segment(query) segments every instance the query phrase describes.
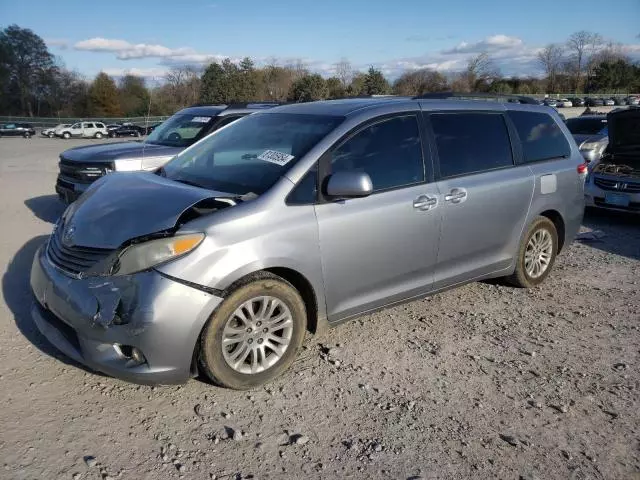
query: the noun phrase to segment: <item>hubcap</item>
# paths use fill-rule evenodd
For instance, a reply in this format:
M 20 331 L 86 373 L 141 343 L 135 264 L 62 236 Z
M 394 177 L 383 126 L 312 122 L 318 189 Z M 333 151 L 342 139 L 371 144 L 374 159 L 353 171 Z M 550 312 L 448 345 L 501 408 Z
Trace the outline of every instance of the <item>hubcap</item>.
M 538 229 L 531 237 L 527 245 L 525 253 L 525 269 L 528 276 L 534 279 L 543 275 L 548 268 L 553 254 L 553 245 L 551 233 L 546 229 Z
M 293 320 L 289 308 L 279 299 L 269 296 L 262 296 L 250 299 L 237 308 L 227 321 L 223 330 L 222 341 L 222 350 L 225 361 L 231 368 L 240 373 L 251 374 L 262 372 L 277 363 L 287 350 L 290 343 L 293 331 Z

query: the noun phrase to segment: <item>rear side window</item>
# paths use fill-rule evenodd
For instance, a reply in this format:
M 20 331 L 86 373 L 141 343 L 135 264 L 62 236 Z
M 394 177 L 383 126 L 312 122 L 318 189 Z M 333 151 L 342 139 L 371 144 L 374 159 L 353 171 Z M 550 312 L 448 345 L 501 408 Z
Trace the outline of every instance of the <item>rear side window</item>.
M 439 113 L 430 115 L 431 122 L 435 137 L 439 160 L 440 174 L 444 178 L 493 170 L 513 166 L 513 159 L 510 141 L 506 124 L 502 114 L 494 113 Z
M 555 158 L 566 157 L 570 156 L 570 146 L 559 126 L 550 115 L 543 113 L 519 111 L 511 111 L 507 113 L 515 126 L 523 148 L 523 159 L 525 163 L 547 160 Z

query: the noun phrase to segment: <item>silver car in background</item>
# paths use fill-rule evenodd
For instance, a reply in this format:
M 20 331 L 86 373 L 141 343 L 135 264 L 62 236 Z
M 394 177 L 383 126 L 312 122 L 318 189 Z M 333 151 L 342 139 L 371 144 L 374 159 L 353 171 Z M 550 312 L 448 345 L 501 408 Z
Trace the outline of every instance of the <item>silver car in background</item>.
M 589 173 L 585 187 L 586 206 L 635 213 L 640 213 L 640 109 L 632 108 L 625 110 L 621 110 L 609 113 L 607 131 L 608 137 L 607 146 L 601 158 L 589 166 Z
M 607 117 L 604 115 L 582 115 L 582 116 L 571 118 L 566 121 L 567 127 L 573 136 L 586 162 L 590 163 L 599 160 L 605 150 L 608 143 L 607 126 Z
M 477 280 L 500 277 L 519 287 L 536 287 L 550 274 L 556 255 L 572 241 L 581 223 L 584 205 L 583 176 L 587 167 L 558 114 L 548 107 L 485 101 L 388 97 L 329 101 L 283 106 L 256 113 L 228 125 L 183 151 L 157 172 L 114 173 L 97 180 L 63 214 L 46 245 L 35 254 L 30 281 L 36 300 L 32 312 L 37 327 L 53 344 L 75 360 L 107 374 L 142 383 L 179 383 L 198 373 L 223 386 L 238 389 L 254 388 L 284 372 L 292 364 L 308 330 L 317 331 L 375 310 Z

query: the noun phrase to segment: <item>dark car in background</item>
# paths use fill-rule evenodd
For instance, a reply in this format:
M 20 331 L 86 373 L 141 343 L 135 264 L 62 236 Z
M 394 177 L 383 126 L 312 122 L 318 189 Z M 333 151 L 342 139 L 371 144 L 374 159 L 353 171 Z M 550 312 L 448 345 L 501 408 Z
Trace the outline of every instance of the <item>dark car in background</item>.
M 109 136 L 113 138 L 134 136 L 132 137 L 139 137 L 145 134 L 145 130 L 141 127 L 131 124 L 126 124 L 109 130 Z
M 209 134 L 238 119 L 252 113 L 276 106 L 276 103 L 245 103 L 229 105 L 200 105 L 183 109 L 162 123 L 143 141 L 114 142 L 76 147 L 66 150 L 60 155 L 59 172 L 55 189 L 63 201 L 70 203 L 79 197 L 94 181 L 111 172 L 155 171 L 164 165 L 177 154 Z
M 34 128 L 31 124 L 25 123 L 9 123 L 5 124 L 0 124 L 0 136 L 20 136 L 25 138 L 29 138 L 37 133 Z
M 580 107 L 585 106 L 585 102 L 584 99 L 576 97 L 571 97 L 567 100 L 571 101 L 573 107 Z
M 591 97 L 587 97 L 586 99 L 585 97 L 585 102 L 586 106 L 592 107 L 597 106 L 604 106 L 605 104 L 604 100 L 601 98 Z

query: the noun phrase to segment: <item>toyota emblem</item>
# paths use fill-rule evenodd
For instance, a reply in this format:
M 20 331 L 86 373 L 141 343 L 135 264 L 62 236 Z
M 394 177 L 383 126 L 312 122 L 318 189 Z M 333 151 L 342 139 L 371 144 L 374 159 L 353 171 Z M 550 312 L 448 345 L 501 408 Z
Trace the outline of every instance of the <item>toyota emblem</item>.
M 65 245 L 69 246 L 73 244 L 73 237 L 76 230 L 75 226 L 73 225 L 69 225 L 64 231 L 63 233 L 62 240 Z

